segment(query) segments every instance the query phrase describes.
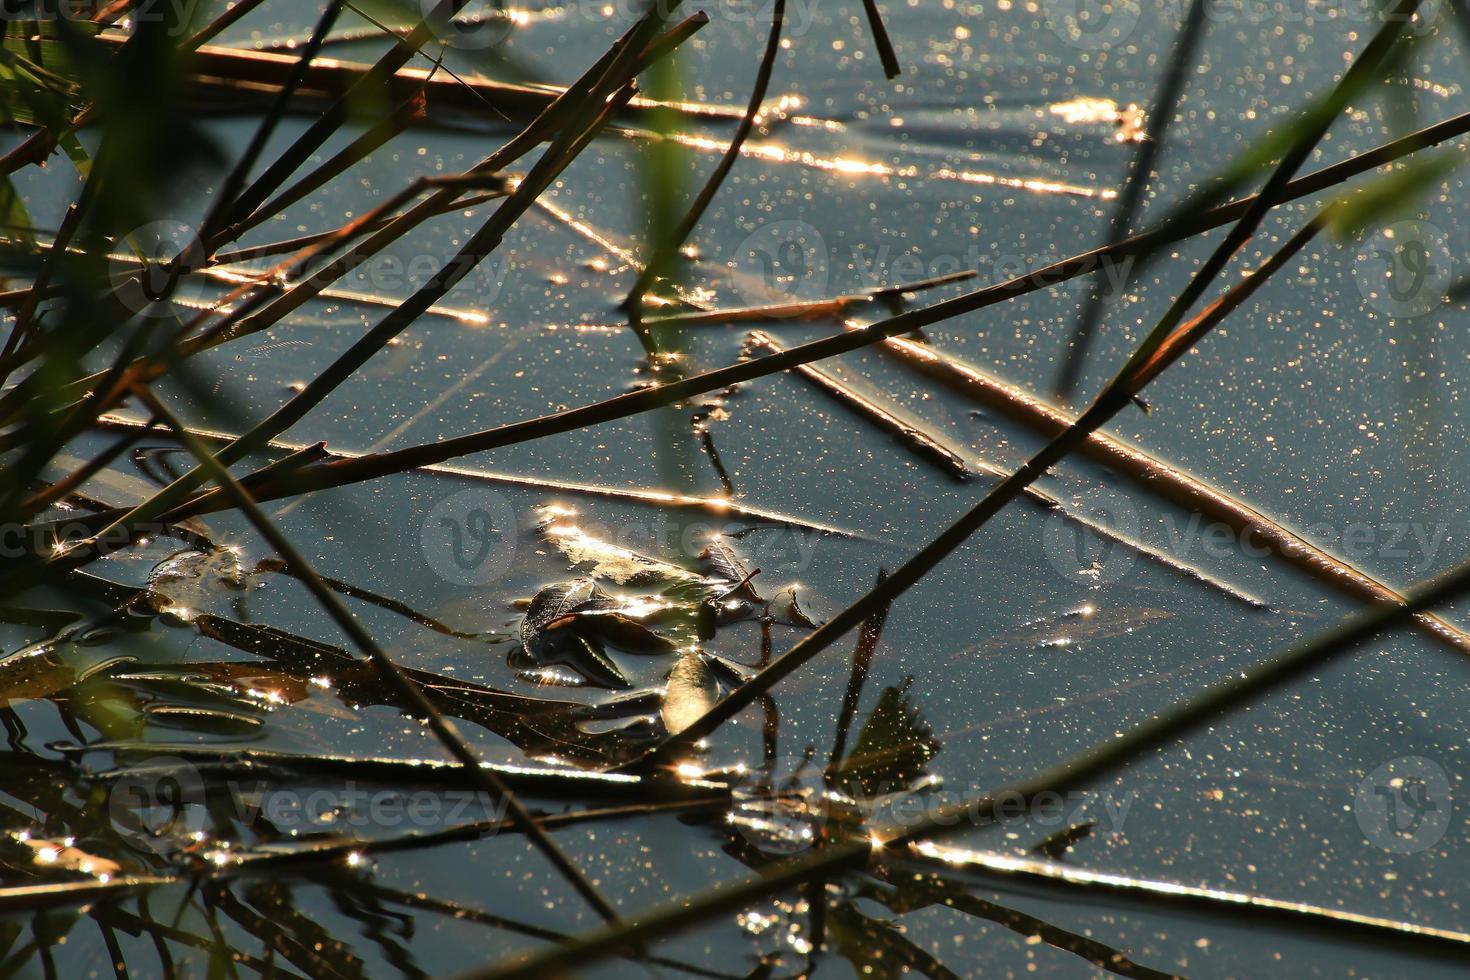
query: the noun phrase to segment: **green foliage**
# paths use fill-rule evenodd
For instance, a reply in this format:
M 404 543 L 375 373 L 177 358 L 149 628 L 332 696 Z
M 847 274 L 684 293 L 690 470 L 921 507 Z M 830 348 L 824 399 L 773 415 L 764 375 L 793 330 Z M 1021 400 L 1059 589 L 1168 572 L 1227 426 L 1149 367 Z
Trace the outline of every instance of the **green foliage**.
M 1341 240 L 1355 237 L 1371 226 L 1385 224 L 1412 215 L 1419 200 L 1446 180 L 1463 162 L 1461 153 L 1451 150 L 1427 157 L 1407 161 L 1363 188 L 1339 198 L 1332 210 L 1330 227 Z
M 12 180 L 6 176 L 0 178 L 0 228 L 6 236 L 31 245 L 36 243 L 33 222 L 23 200 L 17 191 Z
M 6 24 L 0 43 L 0 121 L 57 128 L 65 125 L 83 102 L 81 81 L 68 45 L 52 22 L 13 21 Z M 71 25 L 71 29 L 95 35 L 97 24 Z

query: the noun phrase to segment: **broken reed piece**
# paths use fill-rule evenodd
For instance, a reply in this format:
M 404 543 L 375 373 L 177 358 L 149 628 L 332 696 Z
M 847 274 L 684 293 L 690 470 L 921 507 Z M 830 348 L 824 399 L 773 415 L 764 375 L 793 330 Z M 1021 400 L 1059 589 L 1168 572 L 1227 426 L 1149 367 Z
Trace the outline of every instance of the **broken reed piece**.
M 399 104 L 423 92 L 431 118 L 436 108 L 483 117 L 487 103 L 512 116 L 535 115 L 548 107 L 564 90 L 556 86 L 507 83 L 473 75 L 453 77 L 437 75 L 432 68 L 399 68 L 389 81 L 385 98 Z M 297 55 L 203 44 L 193 53 L 190 91 L 235 102 L 245 99 L 269 99 L 279 92 L 299 60 Z M 291 109 L 305 111 L 340 97 L 371 70 L 370 65 L 317 57 L 307 69 Z M 623 110 L 629 112 L 672 111 L 685 118 L 737 122 L 744 116 L 743 108 L 692 102 L 663 103 L 643 98 L 633 98 Z M 125 35 L 104 33 L 97 39 L 121 44 Z
M 766 305 L 717 309 L 699 309 L 646 318 L 642 321 L 647 327 L 668 326 L 722 325 L 732 323 L 755 322 L 824 320 L 843 317 L 853 307 L 875 302 L 893 302 L 906 295 L 974 278 L 979 274 L 973 270 L 961 270 L 905 284 L 878 288 L 816 300 L 796 300 Z
M 937 438 L 924 431 L 916 425 L 898 417 L 836 378 L 809 364 L 801 364 L 794 369 L 803 377 L 884 430 L 914 451 L 937 465 L 946 472 L 960 480 L 968 479 L 971 473 L 960 454 L 944 446 Z M 781 353 L 786 349 L 767 333 L 754 329 L 749 336 L 753 345 L 764 348 L 774 353 Z
M 1402 594 L 1357 568 L 1319 548 L 1237 498 L 1125 442 L 1097 431 L 1078 449 L 1080 453 L 1111 468 L 1152 495 L 1227 526 L 1239 536 L 1241 541 L 1271 552 L 1314 579 L 1352 598 L 1382 604 L 1402 604 Z M 879 345 L 883 351 L 975 401 L 1050 438 L 1065 430 L 1074 421 L 1071 413 L 931 347 L 900 337 L 889 337 Z M 1415 623 L 1429 635 L 1464 652 L 1470 652 L 1470 635 L 1434 613 L 1424 612 L 1416 615 Z
M 447 464 L 437 464 L 419 468 L 421 472 L 468 480 L 531 488 L 543 491 L 592 496 L 604 499 L 703 513 L 729 519 L 737 519 L 859 540 L 878 541 L 856 531 L 829 524 L 807 521 L 797 516 L 717 497 L 671 493 L 667 491 L 609 487 L 534 476 L 491 472 Z M 150 423 L 110 413 L 99 416 L 92 425 L 98 430 L 142 434 Z M 190 433 L 199 440 L 214 445 L 229 444 L 238 439 L 238 434 L 200 428 L 190 428 Z M 272 438 L 266 448 L 295 454 L 313 448 L 311 444 Z M 324 459 L 347 460 L 361 458 L 364 454 L 345 450 L 323 448 Z M 248 476 L 247 486 L 257 491 Z M 260 475 L 254 474 L 254 482 L 258 483 Z

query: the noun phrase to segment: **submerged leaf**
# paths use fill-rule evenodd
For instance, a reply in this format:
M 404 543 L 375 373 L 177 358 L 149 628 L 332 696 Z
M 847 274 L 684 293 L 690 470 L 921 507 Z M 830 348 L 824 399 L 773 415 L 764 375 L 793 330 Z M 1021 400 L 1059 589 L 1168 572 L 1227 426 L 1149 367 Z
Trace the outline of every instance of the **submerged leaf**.
M 540 630 L 576 611 L 592 608 L 607 608 L 611 603 L 611 598 L 591 577 L 580 577 L 569 582 L 552 584 L 539 591 L 531 600 L 522 627 L 522 639 L 527 640 L 527 630 Z
M 616 609 L 590 611 L 573 614 L 569 627 L 591 638 L 599 639 L 619 648 L 637 653 L 654 654 L 674 653 L 677 648 L 673 641 L 657 633 L 639 621 Z
M 12 702 L 49 697 L 71 686 L 77 680 L 77 668 L 56 655 L 55 641 L 46 641 L 22 649 L 0 659 L 0 705 L 7 705 Z
M 863 727 L 856 743 L 835 774 L 836 781 L 851 797 L 868 799 L 904 790 L 922 775 L 923 768 L 938 752 L 940 746 L 918 708 L 912 704 L 909 693 L 912 682 L 911 676 L 898 685 L 886 688 Z

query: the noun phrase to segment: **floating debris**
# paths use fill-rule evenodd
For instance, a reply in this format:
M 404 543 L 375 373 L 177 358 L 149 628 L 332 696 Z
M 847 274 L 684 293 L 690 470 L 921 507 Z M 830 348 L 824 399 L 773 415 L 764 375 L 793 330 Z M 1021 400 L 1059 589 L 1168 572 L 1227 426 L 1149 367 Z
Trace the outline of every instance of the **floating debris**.
M 905 420 L 831 375 L 809 364 L 802 364 L 795 367 L 799 374 L 903 443 L 917 454 L 935 463 L 946 472 L 960 480 L 968 479 L 970 472 L 963 458 L 958 452 L 947 447 L 936 437 L 925 431 L 916 424 Z M 775 353 L 783 353 L 785 348 L 763 331 L 752 331 L 750 337 L 753 343 Z
M 1032 853 L 1039 854 L 1059 861 L 1074 845 L 1091 836 L 1096 823 L 1092 821 L 1083 823 L 1065 828 L 1047 837 L 1032 848 Z
M 1061 613 L 1039 617 L 1025 622 L 1014 630 L 995 636 L 981 644 L 965 648 L 951 657 L 951 661 L 979 656 L 990 656 L 1026 650 L 1077 649 L 1092 641 L 1134 633 L 1150 624 L 1171 618 L 1172 614 L 1164 610 L 1142 607 L 1113 607 L 1101 608 L 1089 603 Z
M 229 547 L 208 551 L 186 549 L 176 552 L 155 566 L 149 574 L 145 600 L 150 609 L 180 623 L 189 624 L 203 611 L 211 609 L 221 595 L 227 595 L 234 602 L 248 589 L 249 581 L 238 553 Z

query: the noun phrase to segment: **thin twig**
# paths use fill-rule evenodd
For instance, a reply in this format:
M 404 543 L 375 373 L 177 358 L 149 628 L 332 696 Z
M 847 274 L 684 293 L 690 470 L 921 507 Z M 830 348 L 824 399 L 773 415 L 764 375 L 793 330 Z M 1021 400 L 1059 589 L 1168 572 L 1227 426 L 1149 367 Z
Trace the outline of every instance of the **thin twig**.
M 1140 388 L 1188 348 L 1181 346 L 1169 349 L 1170 358 L 1143 376 L 1120 375 L 1120 381 L 1109 387 L 1085 413 L 1010 476 L 990 490 L 981 501 L 882 582 L 814 632 L 805 637 L 765 669 L 715 704 L 705 715 L 676 734 L 667 736 L 639 764 L 671 764 L 695 741 L 709 736 L 715 729 L 858 624 L 873 610 L 890 603 L 900 596 L 1049 469 L 1083 443 L 1085 439 L 1130 404 Z M 1313 238 L 1324 224 L 1320 214 L 1269 260 L 1190 324 L 1191 340 L 1217 325 Z
M 1338 626 L 1248 670 L 1236 673 L 1186 700 L 1163 710 L 1145 723 L 1071 757 L 1033 777 L 974 799 L 942 807 L 911 826 L 877 830 L 870 838 L 836 845 L 764 869 L 759 877 L 716 887 L 699 896 L 660 907 L 622 926 L 595 931 L 570 944 L 462 975 L 463 980 L 506 980 L 544 976 L 698 925 L 714 916 L 744 908 L 816 877 L 863 866 L 878 848 L 894 849 L 995 822 L 999 800 L 1031 800 L 1044 791 L 1067 793 L 1149 752 L 1166 746 L 1218 719 L 1222 714 L 1308 674 L 1388 630 L 1404 625 L 1411 615 L 1470 593 L 1469 561 L 1413 589 L 1402 606 L 1378 607 L 1343 621 Z M 1449 944 L 1463 950 L 1470 937 L 1458 932 L 1345 913 L 1333 923 L 1378 935 L 1388 933 Z
M 891 80 L 901 75 L 901 68 L 877 4 L 877 0 L 863 0 L 867 21 L 875 43 L 886 78 Z
M 1079 453 L 1099 461 L 1146 492 L 1229 527 L 1248 543 L 1266 550 L 1316 580 L 1354 599 L 1371 602 L 1402 602 L 1402 596 L 1391 587 L 1361 569 L 1315 545 L 1233 495 L 1117 437 L 1098 430 L 1078 449 Z M 1075 415 L 1002 381 L 969 364 L 900 336 L 885 340 L 880 349 L 955 390 L 1038 431 L 1047 438 L 1055 438 L 1077 420 Z M 1434 613 L 1422 613 L 1415 622 L 1427 636 L 1465 652 L 1470 652 L 1470 635 Z M 1177 566 L 1202 575 L 1199 569 L 1171 560 Z
M 1225 921 L 1254 920 L 1294 929 L 1322 929 L 1331 933 L 1404 944 L 1407 948 L 1423 948 L 1421 927 L 1403 921 L 1237 891 L 1187 885 L 1176 882 L 1136 878 L 1123 874 L 1100 872 L 1047 860 L 921 842 L 909 845 L 906 857 L 895 863 L 894 871 L 942 867 L 988 883 L 1015 886 L 1024 881 L 1027 893 L 1035 892 L 1074 903 L 1082 893 L 1105 897 L 1112 908 L 1130 899 L 1140 905 L 1178 915 L 1179 906 L 1220 915 Z M 1470 944 L 1470 933 L 1446 929 L 1431 937 L 1443 948 L 1462 958 Z
M 891 302 L 906 295 L 977 277 L 978 271 L 962 270 L 910 283 L 874 289 L 817 300 L 792 300 L 787 302 L 750 307 L 700 309 L 645 318 L 642 322 L 644 327 L 711 325 L 775 321 L 798 322 L 839 317 L 856 307 L 879 302 Z
M 215 265 L 226 265 L 297 251 L 325 240 L 342 237 L 342 228 L 335 228 L 293 238 L 217 253 L 214 259 Z M 506 196 L 509 190 L 496 190 L 481 195 L 450 201 L 439 206 L 435 214 L 443 214 L 458 210 L 468 210 L 486 202 Z M 378 230 L 395 220 L 400 215 L 395 212 L 357 226 L 355 230 L 365 233 Z
M 1154 165 L 1176 111 L 1189 69 L 1195 64 L 1197 48 L 1204 35 L 1206 0 L 1191 0 L 1190 8 L 1182 25 L 1150 115 L 1145 137 L 1133 159 L 1123 192 L 1117 200 L 1110 224 L 1109 245 L 1116 245 L 1129 235 L 1153 172 Z M 1065 402 L 1071 400 L 1108 297 L 1100 276 L 1092 279 L 1063 360 L 1056 390 L 1058 397 Z
M 796 528 L 851 538 L 864 538 L 856 531 L 809 521 L 780 512 L 752 506 L 719 497 L 707 497 L 651 490 L 625 489 L 553 479 L 548 477 L 515 475 L 444 465 L 424 467 L 421 472 L 462 479 L 597 497 L 662 507 L 684 508 L 722 517 L 757 521 L 783 527 Z M 113 415 L 103 415 L 93 424 L 98 428 L 127 432 L 139 432 L 146 423 Z M 237 435 L 190 426 L 191 435 L 209 444 L 228 444 L 238 439 Z M 294 453 L 307 448 L 313 444 L 272 439 L 265 448 Z M 343 450 L 323 449 L 323 458 L 346 460 L 362 458 L 364 454 Z M 257 503 L 269 500 L 263 485 L 258 488 Z
M 722 185 L 740 154 L 740 150 L 752 129 L 767 92 L 779 46 L 785 11 L 785 0 L 775 0 L 770 28 L 764 53 L 758 67 L 752 91 L 746 110 L 728 147 L 684 216 L 670 233 L 667 241 L 653 242 L 650 258 L 623 302 L 624 310 L 639 311 L 644 295 L 659 276 L 665 275 L 668 267 L 684 244 Z
M 843 382 L 810 364 L 802 364 L 795 369 L 798 373 L 819 388 L 902 442 L 917 454 L 939 466 L 946 473 L 960 480 L 967 480 L 971 474 L 962 456 L 916 424 L 900 418 Z M 774 338 L 762 331 L 756 330 L 749 335 L 754 344 L 779 354 L 785 350 Z
M 347 120 L 353 104 L 363 95 L 374 96 L 435 34 L 429 21 L 456 14 L 468 0 L 440 0 L 414 28 L 407 37 L 395 38 L 395 43 L 371 67 L 359 74 L 342 95 L 272 164 L 247 188 L 229 202 L 229 208 L 220 213 L 218 227 L 226 227 L 253 213 Z M 217 236 L 205 242 L 207 252 L 214 252 L 223 242 Z
M 286 781 L 299 780 L 304 774 L 337 779 L 354 779 L 389 785 L 456 787 L 476 781 L 457 761 L 294 753 L 255 748 L 220 749 L 182 743 L 103 741 L 74 746 L 57 745 L 56 752 L 74 759 L 102 751 L 129 760 L 156 756 L 186 759 L 203 772 L 238 778 L 247 774 L 274 777 Z M 482 762 L 480 767 L 495 770 L 510 788 L 538 796 L 576 800 L 617 799 L 638 801 L 707 800 L 729 792 L 726 787 L 708 780 L 663 779 L 604 773 L 566 766 L 506 765 Z M 104 782 L 126 777 L 144 763 L 131 762 L 127 768 L 101 772 L 92 777 Z
M 510 817 L 568 882 L 610 923 L 618 920 L 615 910 L 560 849 L 494 770 L 486 769 L 452 723 L 441 714 L 417 685 L 411 682 L 316 573 L 314 569 L 259 508 L 249 494 L 150 390 L 143 388 L 137 392 L 152 412 L 174 431 L 198 461 L 208 477 L 229 494 L 254 527 L 290 566 L 333 620 L 377 667 L 383 679 L 423 718 L 451 755 L 476 776 L 477 781 L 505 806 Z

